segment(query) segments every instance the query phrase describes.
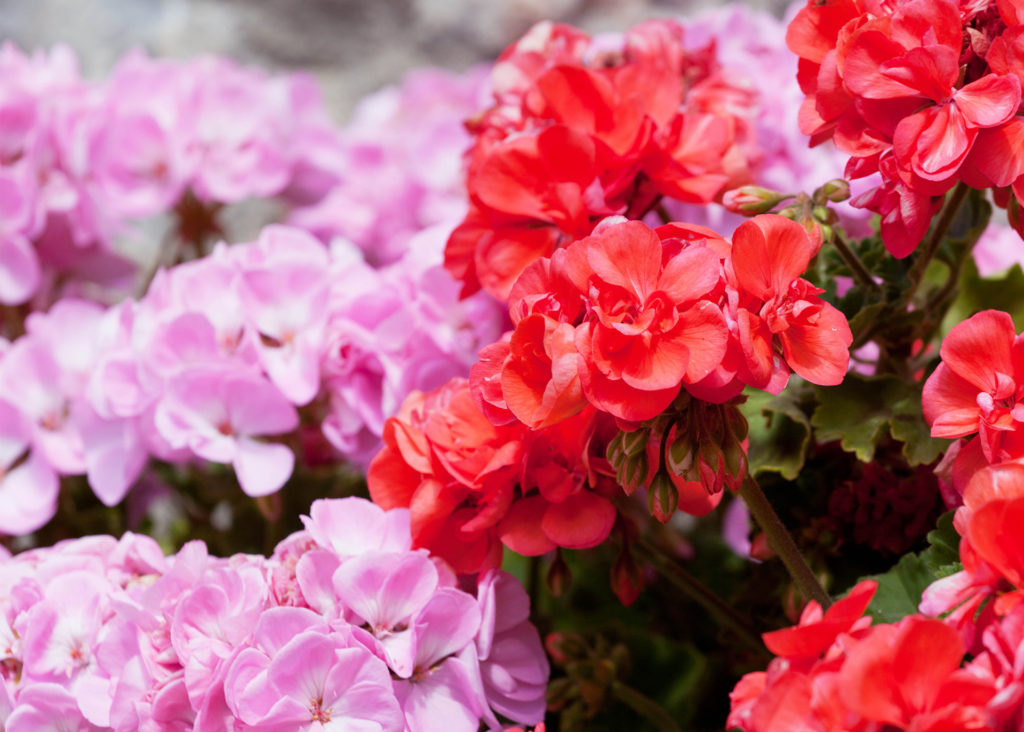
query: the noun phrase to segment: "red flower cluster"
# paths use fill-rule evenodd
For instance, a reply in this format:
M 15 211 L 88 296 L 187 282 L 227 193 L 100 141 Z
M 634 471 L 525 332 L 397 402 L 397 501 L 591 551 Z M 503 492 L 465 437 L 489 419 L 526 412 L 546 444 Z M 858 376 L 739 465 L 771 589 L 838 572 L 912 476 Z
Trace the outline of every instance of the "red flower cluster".
M 597 221 L 612 214 L 640 219 L 665 196 L 688 202 L 708 203 L 725 189 L 747 182 L 752 135 L 736 112 L 753 105 L 753 92 L 730 83 L 715 62 L 713 45 L 692 53 L 683 49 L 683 27 L 673 20 L 643 22 L 626 33 L 620 47 L 607 48 L 573 27 L 547 22 L 539 24 L 501 54 L 492 74 L 495 104 L 469 125 L 477 140 L 469 155 L 468 185 L 471 207 L 464 221 L 450 236 L 445 257 L 446 266 L 464 285 L 465 295 L 482 288 L 502 299 L 507 298 L 514 280 L 533 260 L 550 255 L 558 245 L 589 235 Z
M 741 224 L 731 244 L 707 228 L 672 223 L 652 230 L 641 222 L 608 220 L 588 236 L 530 265 L 511 290 L 510 310 L 515 326 L 510 339 L 487 348 L 471 375 L 476 398 L 497 424 L 516 419 L 534 429 L 552 424 L 590 405 L 627 422 L 641 422 L 663 413 L 683 388 L 702 400 L 725 403 L 748 385 L 778 393 L 786 385 L 791 369 L 812 383 L 839 384 L 846 374 L 851 333 L 843 314 L 817 296 L 822 291 L 800 278 L 815 250 L 803 227 L 780 216 L 762 215 Z
M 986 707 L 998 690 L 992 676 L 973 666 L 961 669 L 965 648 L 957 631 L 940 621 L 912 615 L 894 624 L 871 625 L 870 616 L 862 616 L 876 590 L 876 583 L 866 579 L 824 613 L 816 602 L 810 602 L 803 612 L 799 626 L 763 635 L 766 646 L 778 656 L 765 671 L 746 674 L 731 694 L 732 708 L 726 725 L 749 732 L 773 732 L 780 730 L 827 732 L 877 732 L 881 730 L 912 730 L 916 732 L 961 732 L 992 729 L 986 722 Z
M 977 433 L 979 438 L 970 441 L 962 440 L 951 455 L 953 484 L 961 491 L 977 470 L 987 465 L 1024 460 L 1024 335 L 1017 335 L 1010 315 L 1004 312 L 991 310 L 981 312 L 956 325 L 945 338 L 940 349 L 942 361 L 925 384 L 922 397 L 924 417 L 930 426 L 932 437 L 951 438 L 966 438 Z
M 786 44 L 800 57 L 799 82 L 807 96 L 800 115 L 801 129 L 815 144 L 831 137 L 850 157 L 846 177 L 857 178 L 879 171 L 883 183 L 854 203 L 882 215 L 881 233 L 888 250 L 900 258 L 912 252 L 925 234 L 944 193 L 960 180 L 975 188 L 1014 186 L 1013 215 L 1024 195 L 1024 120 L 1018 114 L 1024 63 L 1024 7 L 1017 0 L 984 0 L 958 3 L 954 0 L 829 0 L 810 0 L 789 25 Z
M 954 516 L 954 525 L 961 535 L 960 554 L 964 569 L 932 584 L 925 592 L 920 609 L 931 616 L 948 613 L 947 622 L 960 629 L 969 647 L 976 647 L 990 625 L 1022 604 L 1024 597 L 1024 562 L 1019 529 L 1024 512 L 1024 464 L 1010 463 L 985 468 L 975 473 L 964 492 L 964 503 Z
M 559 547 L 578 549 L 596 546 L 609 535 L 617 514 L 611 500 L 620 492 L 605 455 L 608 442 L 617 432 L 612 420 L 591 408 L 549 429 L 533 431 L 518 423 L 493 426 L 475 406 L 466 380 L 454 380 L 430 394 L 415 392 L 404 402 L 399 414 L 386 422 L 383 436 L 385 445 L 369 466 L 367 479 L 372 500 L 384 508 L 409 507 L 413 546 L 424 547 L 449 562 L 457 573 L 470 574 L 500 565 L 502 543 L 521 555 L 538 556 Z

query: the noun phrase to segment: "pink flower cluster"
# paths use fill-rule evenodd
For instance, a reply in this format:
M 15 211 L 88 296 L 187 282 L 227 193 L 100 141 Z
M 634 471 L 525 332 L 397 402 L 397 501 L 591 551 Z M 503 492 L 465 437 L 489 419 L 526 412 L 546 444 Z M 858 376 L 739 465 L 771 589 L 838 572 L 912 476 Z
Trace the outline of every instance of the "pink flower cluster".
M 133 265 L 113 252 L 113 240 L 132 221 L 172 210 L 189 191 L 204 203 L 231 203 L 254 197 L 284 196 L 290 201 L 307 203 L 319 199 L 336 180 L 324 164 L 337 156 L 337 135 L 313 81 L 302 75 L 272 77 L 212 56 L 187 63 L 152 60 L 138 53 L 125 56 L 105 83 L 87 83 L 80 78 L 73 53 L 63 47 L 29 57 L 7 44 L 0 53 L 0 303 L 45 306 L 76 280 L 123 284 Z
M 286 221 L 309 231 L 327 243 L 338 237 L 348 240 L 364 251 L 367 261 L 377 266 L 395 262 L 412 249 L 420 248 L 420 231 L 445 226 L 444 238 L 466 213 L 467 205 L 462 157 L 472 140 L 463 123 L 486 105 L 489 92 L 489 68 L 481 65 L 461 74 L 435 69 L 418 69 L 408 73 L 399 86 L 386 88 L 363 99 L 339 135 L 340 156 L 324 163 L 339 181 L 319 202 L 293 210 Z
M 537 631 L 529 622 L 529 598 L 511 574 L 489 571 L 472 587 L 461 585 L 446 564 L 410 547 L 409 514 L 404 510 L 385 511 L 360 498 L 315 501 L 303 530 L 282 541 L 271 559 L 243 554 L 225 559 L 210 557 L 203 543 L 190 542 L 175 556 L 165 557 L 153 539 L 137 535 L 87 537 L 24 553 L 0 563 L 0 725 L 10 732 L 50 729 L 99 730 L 285 730 L 359 729 L 395 732 L 436 729 L 438 719 L 452 732 L 502 728 L 499 716 L 525 725 L 542 721 L 549 668 Z
M 232 465 L 243 490 L 252 497 L 278 491 L 293 472 L 295 457 L 290 448 L 274 440 L 299 428 L 301 410 L 335 447 L 357 463 L 366 463 L 378 447 L 384 423 L 411 390 L 435 388 L 451 377 L 466 372 L 478 349 L 501 333 L 500 317 L 492 303 L 477 298 L 459 303 L 457 284 L 438 266 L 425 266 L 411 258 L 380 271 L 367 266 L 356 249 L 340 244 L 330 250 L 302 230 L 272 225 L 252 244 L 218 247 L 212 255 L 159 273 L 141 302 L 127 301 L 109 309 L 82 300 L 62 299 L 47 314 L 33 313 L 26 321 L 27 333 L 0 352 L 0 533 L 17 534 L 35 530 L 55 512 L 59 475 L 86 474 L 95 493 L 108 506 L 120 502 L 151 458 L 176 463 L 204 460 Z

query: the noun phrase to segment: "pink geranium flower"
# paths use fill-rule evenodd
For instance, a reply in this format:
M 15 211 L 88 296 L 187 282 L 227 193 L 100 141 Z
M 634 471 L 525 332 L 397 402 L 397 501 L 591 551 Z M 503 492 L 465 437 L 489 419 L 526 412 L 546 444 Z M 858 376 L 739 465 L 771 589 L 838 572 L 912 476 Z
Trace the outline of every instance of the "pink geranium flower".
M 242 488 L 248 495 L 260 496 L 278 491 L 291 474 L 294 464 L 294 455 L 286 446 L 258 441 L 254 437 L 286 433 L 298 426 L 298 417 L 293 407 L 273 386 L 261 378 L 220 369 L 190 371 L 171 381 L 168 387 L 169 395 L 157 408 L 155 420 L 157 428 L 173 447 L 187 447 L 197 456 L 210 461 L 232 464 Z

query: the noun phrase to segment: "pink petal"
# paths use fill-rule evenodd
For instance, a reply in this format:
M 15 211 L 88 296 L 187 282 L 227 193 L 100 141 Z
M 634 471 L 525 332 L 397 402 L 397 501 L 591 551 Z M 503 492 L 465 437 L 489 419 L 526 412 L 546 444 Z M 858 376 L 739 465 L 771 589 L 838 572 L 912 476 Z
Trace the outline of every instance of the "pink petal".
M 397 626 L 408 623 L 413 615 L 421 609 L 437 588 L 438 576 L 436 568 L 427 556 L 420 554 L 397 555 L 374 553 L 367 553 L 350 559 L 342 564 L 335 573 L 333 580 L 336 593 L 342 602 L 375 630 L 390 630 Z
M 224 401 L 230 417 L 231 425 L 237 433 L 249 435 L 270 435 L 290 432 L 298 426 L 298 416 L 294 408 L 276 387 L 262 379 L 254 378 L 231 378 L 224 384 Z
M 236 442 L 236 453 L 232 462 L 240 485 L 246 494 L 254 497 L 263 496 L 276 492 L 285 484 L 292 473 L 295 458 L 291 450 L 285 445 L 259 442 L 247 437 L 240 437 Z
M 0 532 L 11 535 L 25 534 L 40 528 L 50 520 L 56 512 L 59 487 L 57 475 L 53 469 L 44 459 L 33 453 L 24 463 L 0 478 Z
M 29 299 L 35 292 L 39 285 L 40 277 L 40 265 L 34 249 L 27 239 L 19 235 L 0 235 L 0 303 L 8 305 L 18 305 Z
M 456 589 L 442 588 L 437 590 L 417 616 L 414 624 L 415 644 L 415 668 L 423 670 L 429 669 L 448 656 L 459 652 L 474 639 L 480 627 L 481 617 L 479 606 L 474 597 Z

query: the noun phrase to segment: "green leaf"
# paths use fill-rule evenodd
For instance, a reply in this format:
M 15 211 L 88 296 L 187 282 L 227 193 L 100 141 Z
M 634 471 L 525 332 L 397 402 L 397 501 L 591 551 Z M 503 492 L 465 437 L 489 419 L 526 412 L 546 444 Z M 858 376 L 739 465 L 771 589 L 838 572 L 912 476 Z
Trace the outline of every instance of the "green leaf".
M 878 588 L 867 611 L 876 622 L 893 623 L 906 616 L 916 613 L 923 592 L 936 578 L 921 559 L 915 554 L 908 554 L 903 556 L 897 564 L 886 573 L 870 577 L 878 582 Z
M 749 469 L 752 475 L 768 472 L 778 473 L 788 480 L 795 480 L 803 467 L 811 440 L 811 426 L 809 418 L 798 402 L 799 390 L 797 386 L 777 396 L 758 390 L 747 389 L 748 399 L 740 408 L 749 423 L 749 446 L 748 453 Z
M 1009 313 L 1017 325 L 1024 324 L 1024 272 L 1019 264 L 1015 264 L 1005 273 L 997 277 L 982 278 L 979 274 L 973 259 L 969 258 L 965 261 L 960 280 L 960 294 L 947 312 L 942 324 L 941 331 L 944 336 L 955 325 L 981 310 L 990 309 L 1002 310 Z
M 953 510 L 939 517 L 936 529 L 928 533 L 929 547 L 918 554 L 905 554 L 895 566 L 885 573 L 870 577 L 878 582 L 878 588 L 867 612 L 877 622 L 891 623 L 916 612 L 924 591 L 932 582 L 961 570 L 962 566 L 959 560 L 959 536 L 953 526 Z
M 959 571 L 960 558 L 959 553 L 960 537 L 953 525 L 953 518 L 956 511 L 948 511 L 938 518 L 937 528 L 928 533 L 927 537 L 930 547 L 921 553 L 921 558 L 929 569 L 938 577 L 946 576 L 953 572 L 947 571 L 952 565 L 958 568 L 953 571 Z
M 917 384 L 905 382 L 893 376 L 867 377 L 850 372 L 842 384 L 831 387 L 815 387 L 819 404 L 811 419 L 817 438 L 824 441 L 839 440 L 844 450 L 855 453 L 862 462 L 871 462 L 879 442 L 888 435 L 904 444 L 903 453 L 911 465 L 925 464 L 935 460 L 946 448 L 949 442 L 932 438 L 922 415 L 920 390 Z

